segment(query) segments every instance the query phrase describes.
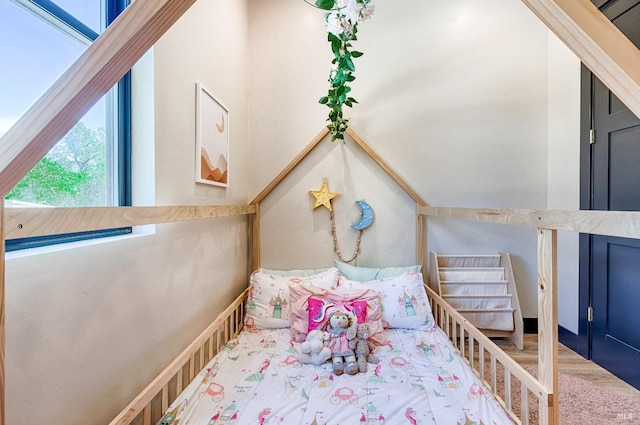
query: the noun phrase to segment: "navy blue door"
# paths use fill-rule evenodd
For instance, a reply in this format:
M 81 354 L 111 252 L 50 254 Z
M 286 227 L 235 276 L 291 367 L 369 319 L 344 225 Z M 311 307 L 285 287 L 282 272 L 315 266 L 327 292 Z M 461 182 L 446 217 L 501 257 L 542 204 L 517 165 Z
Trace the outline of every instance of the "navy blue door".
M 591 269 L 591 305 L 593 309 L 593 318 L 591 324 L 591 359 L 640 390 L 640 322 L 637 315 L 640 310 L 640 240 L 598 236 L 592 236 L 590 241 Z M 591 208 L 597 210 L 640 211 L 640 120 L 597 79 L 593 76 L 592 91 L 592 127 L 595 131 L 595 142 L 591 148 Z M 603 11 L 636 45 L 640 45 L 640 0 L 618 0 Z

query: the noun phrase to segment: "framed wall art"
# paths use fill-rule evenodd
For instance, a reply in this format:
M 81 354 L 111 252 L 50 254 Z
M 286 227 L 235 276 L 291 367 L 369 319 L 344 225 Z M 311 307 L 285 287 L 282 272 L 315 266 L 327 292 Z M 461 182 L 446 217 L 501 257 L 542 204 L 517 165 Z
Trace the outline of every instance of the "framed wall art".
M 228 187 L 229 147 L 229 109 L 218 100 L 200 83 L 196 83 L 196 176 L 196 182 L 219 186 Z

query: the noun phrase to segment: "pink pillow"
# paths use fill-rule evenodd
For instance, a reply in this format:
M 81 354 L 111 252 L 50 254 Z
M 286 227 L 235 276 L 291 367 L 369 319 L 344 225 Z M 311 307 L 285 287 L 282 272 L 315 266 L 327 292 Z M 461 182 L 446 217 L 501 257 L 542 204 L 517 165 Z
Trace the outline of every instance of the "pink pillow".
M 386 338 L 384 337 L 381 316 L 380 300 L 377 292 L 371 289 L 361 289 L 345 290 L 339 291 L 334 289 L 315 287 L 304 285 L 295 285 L 289 284 L 289 290 L 290 312 L 290 321 L 292 337 L 297 342 L 301 342 L 305 340 L 308 329 L 309 322 L 308 301 L 310 297 L 321 300 L 324 302 L 337 304 L 358 301 L 364 301 L 366 304 L 366 320 L 369 325 L 371 335 L 370 339 L 374 344 L 381 345 L 386 344 Z
M 284 276 L 266 272 L 259 268 L 251 274 L 249 296 L 247 301 L 245 325 L 257 329 L 269 329 L 284 328 L 290 325 L 289 317 L 290 311 L 288 296 L 289 290 L 289 285 L 309 285 L 329 288 L 337 286 L 338 274 L 337 268 L 330 268 L 324 272 L 314 275 L 306 276 Z
M 354 311 L 356 315 L 358 324 L 366 323 L 367 307 L 367 302 L 364 300 L 358 300 L 337 304 L 309 296 L 307 309 L 308 321 L 307 333 L 311 331 L 322 327 L 326 323 L 327 319 L 326 311 L 330 306 L 341 307 L 349 311 Z

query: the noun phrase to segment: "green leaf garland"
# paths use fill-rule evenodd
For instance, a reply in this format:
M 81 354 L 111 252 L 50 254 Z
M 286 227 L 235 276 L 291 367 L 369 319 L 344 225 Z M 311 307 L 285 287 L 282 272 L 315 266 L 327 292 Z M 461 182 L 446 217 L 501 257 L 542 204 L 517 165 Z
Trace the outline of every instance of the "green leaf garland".
M 334 56 L 328 80 L 330 85 L 327 95 L 320 98 L 319 103 L 325 105 L 330 109 L 327 120 L 332 141 L 340 140 L 344 141 L 344 134 L 347 130 L 349 121 L 343 114 L 343 106 L 351 107 L 359 102 L 349 95 L 351 88 L 347 83 L 352 83 L 355 79 L 354 73 L 356 68 L 353 59 L 363 56 L 363 52 L 352 50 L 352 42 L 357 40 L 358 24 L 372 15 L 374 6 L 369 6 L 370 0 L 315 0 L 315 6 L 329 12 L 324 16 L 327 21 L 328 41 Z

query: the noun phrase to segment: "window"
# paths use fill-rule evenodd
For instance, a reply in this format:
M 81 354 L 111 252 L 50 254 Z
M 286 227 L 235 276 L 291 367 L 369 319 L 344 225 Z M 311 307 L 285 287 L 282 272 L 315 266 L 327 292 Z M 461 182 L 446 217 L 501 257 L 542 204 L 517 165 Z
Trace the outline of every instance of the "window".
M 85 115 L 17 185 L 6 197 L 5 204 L 8 208 L 22 206 L 119 206 L 131 205 L 130 159 L 130 75 L 128 74 L 89 110 Z M 130 0 L 13 0 L 0 2 L 0 53 L 6 60 L 0 70 L 0 138 L 10 127 L 86 49 L 128 4 Z M 97 232 L 34 238 L 7 240 L 6 251 L 130 232 L 130 227 Z

